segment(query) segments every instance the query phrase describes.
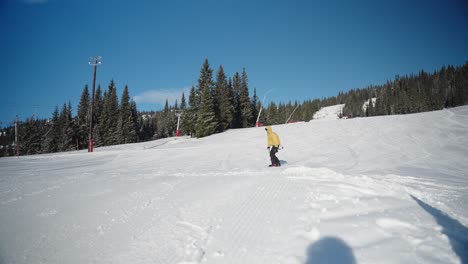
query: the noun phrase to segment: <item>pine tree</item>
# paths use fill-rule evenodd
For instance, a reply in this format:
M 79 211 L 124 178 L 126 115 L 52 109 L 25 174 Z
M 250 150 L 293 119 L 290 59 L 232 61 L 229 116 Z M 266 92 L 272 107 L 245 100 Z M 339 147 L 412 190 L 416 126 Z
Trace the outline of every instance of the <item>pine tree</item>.
M 186 101 L 185 96 L 183 91 L 180 105 L 180 109 L 183 110 L 185 110 L 187 105 L 186 106 Z
M 252 106 L 249 94 L 248 83 L 248 78 L 244 67 L 243 70 L 241 80 L 241 88 L 239 96 L 239 100 L 241 112 L 241 126 L 244 128 L 253 126 L 252 125 L 253 116 L 252 113 Z
M 201 98 L 201 105 L 198 113 L 198 117 L 196 127 L 196 137 L 204 137 L 212 134 L 216 132 L 217 124 L 216 117 L 214 111 L 213 99 L 209 90 L 206 86 L 202 91 Z
M 459 86 L 460 86 L 462 90 L 461 95 L 462 93 L 463 98 L 461 101 L 464 105 L 468 104 L 468 62 L 467 62 L 458 70 L 459 72 L 460 79 L 458 80 Z
M 20 151 L 21 155 L 28 155 L 37 154 L 41 153 L 41 146 L 42 136 L 45 132 L 43 128 L 43 124 L 44 122 L 34 118 L 34 114 L 31 118 L 27 118 L 25 122 L 21 122 L 19 126 L 19 130 L 22 133 L 19 133 L 19 137 Z
M 225 104 L 229 105 L 229 110 L 228 114 L 230 121 L 231 119 L 230 128 L 236 128 L 238 121 L 236 117 L 236 101 L 237 99 L 234 91 L 232 79 L 230 78 L 228 78 L 227 91 L 227 103 Z
M 202 67 L 199 80 L 198 81 L 198 88 L 200 92 L 200 106 L 198 112 L 196 127 L 196 137 L 202 137 L 207 136 L 215 133 L 218 125 L 216 118 L 212 93 L 213 86 L 212 71 L 210 67 L 207 58 Z
M 450 85 L 452 87 L 453 99 L 453 107 L 463 105 L 468 102 L 468 96 L 467 98 L 468 88 L 468 73 L 466 65 L 464 67 L 460 67 L 455 69 L 453 75 Z
M 52 118 L 50 122 L 50 127 L 46 133 L 45 138 L 42 149 L 43 149 L 45 153 L 50 153 L 57 152 L 59 148 L 58 147 L 60 138 L 61 130 L 60 132 L 59 117 L 59 110 L 58 106 L 55 106 L 55 109 L 52 115 Z
M 260 103 L 257 96 L 256 88 L 254 88 L 254 92 L 251 105 L 252 113 L 252 117 L 251 124 L 257 125 L 255 124 L 260 108 Z
M 102 92 L 99 84 L 98 87 L 95 92 L 94 100 L 93 119 L 93 134 L 94 146 L 98 147 L 100 146 L 104 146 L 103 133 L 106 130 L 102 129 L 101 130 L 102 125 L 101 122 L 101 118 L 104 107 L 104 97 L 102 96 Z
M 266 111 L 266 115 L 267 123 L 268 125 L 272 125 L 279 124 L 278 108 L 274 102 L 271 102 L 268 107 Z
M 377 116 L 384 115 L 383 110 L 383 103 L 382 94 L 380 94 L 379 96 L 378 94 L 376 101 L 375 100 L 374 112 L 374 116 Z
M 197 114 L 198 110 L 196 103 L 196 95 L 195 88 L 192 86 L 190 90 L 189 97 L 189 105 L 185 111 L 184 110 L 184 115 L 183 117 L 181 127 L 182 125 L 182 130 L 186 133 L 191 134 L 195 133 L 195 126 L 197 118 Z
M 185 96 L 183 92 L 182 95 L 180 106 L 181 114 L 179 128 L 181 132 L 181 135 L 186 133 L 187 132 L 185 129 L 184 124 L 184 120 L 186 117 L 187 111 L 186 111 L 187 106 Z
M 73 139 L 74 133 L 72 121 L 72 113 L 71 104 L 69 101 L 69 104 L 64 104 L 60 113 L 59 119 L 60 135 L 60 136 L 58 144 L 58 150 L 61 151 L 68 151 L 74 148 L 73 143 Z
M 102 131 L 103 141 L 104 145 L 113 145 L 118 144 L 118 135 L 117 128 L 119 113 L 118 99 L 117 97 L 115 84 L 112 79 L 109 85 L 108 89 L 104 97 L 104 104 L 101 116 L 100 123 L 100 128 Z
M 234 105 L 234 115 L 232 128 L 241 128 L 242 126 L 242 109 L 240 97 L 242 84 L 240 76 L 238 72 L 237 71 L 234 75 L 232 82 L 233 99 Z
M 84 149 L 86 148 L 88 144 L 89 130 L 89 125 L 90 95 L 88 89 L 88 85 L 85 85 L 84 89 L 83 90 L 78 108 L 77 115 L 77 124 L 79 131 L 78 142 L 79 140 L 79 147 L 80 149 Z
M 128 90 L 128 86 L 125 86 L 121 99 L 120 110 L 118 125 L 118 132 L 119 140 L 118 140 L 120 144 L 132 143 L 136 142 L 136 133 L 134 119 L 130 102 L 130 98 Z
M 167 100 L 166 98 L 164 107 L 163 111 L 164 113 L 168 113 L 169 111 L 169 107 L 168 98 Z
M 136 102 L 132 100 L 130 104 L 131 110 L 131 117 L 133 126 L 133 130 L 135 134 L 135 138 L 136 142 L 139 142 L 138 133 L 138 112 Z
M 231 126 L 233 118 L 234 111 L 232 94 L 229 87 L 224 70 L 221 65 L 217 73 L 215 89 L 219 92 L 216 93 L 219 94 L 218 103 L 219 101 L 219 112 L 220 130 L 222 131 L 226 130 Z
M 173 136 L 175 129 L 174 120 L 174 116 L 171 112 L 171 108 L 170 107 L 167 99 L 166 99 L 163 111 L 161 113 L 157 113 L 157 121 L 156 119 L 157 126 L 156 137 L 159 138 L 164 138 L 168 137 Z
M 287 118 L 288 113 L 286 105 L 284 103 L 280 102 L 278 105 L 278 124 L 284 124 Z M 289 103 L 290 105 L 290 102 Z
M 223 87 L 222 80 L 222 75 L 224 75 L 224 71 L 222 65 L 220 65 L 216 76 L 216 80 L 213 87 L 212 92 L 213 101 L 215 116 L 216 116 L 216 120 L 220 121 L 217 128 L 217 132 L 220 132 L 224 130 L 221 120 L 221 114 L 222 92 Z

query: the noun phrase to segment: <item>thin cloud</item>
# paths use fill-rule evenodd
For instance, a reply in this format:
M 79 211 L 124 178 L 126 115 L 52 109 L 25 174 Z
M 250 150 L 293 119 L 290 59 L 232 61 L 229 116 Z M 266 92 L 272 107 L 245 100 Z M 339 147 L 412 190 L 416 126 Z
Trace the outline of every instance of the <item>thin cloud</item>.
M 187 94 L 188 88 L 183 88 L 185 89 L 177 90 L 168 90 L 158 89 L 145 91 L 133 97 L 133 100 L 137 103 L 154 104 L 158 104 L 162 105 L 165 104 L 165 101 L 168 100 L 169 104 L 173 104 L 176 100 L 180 103 L 182 95 L 184 92 L 187 100 Z

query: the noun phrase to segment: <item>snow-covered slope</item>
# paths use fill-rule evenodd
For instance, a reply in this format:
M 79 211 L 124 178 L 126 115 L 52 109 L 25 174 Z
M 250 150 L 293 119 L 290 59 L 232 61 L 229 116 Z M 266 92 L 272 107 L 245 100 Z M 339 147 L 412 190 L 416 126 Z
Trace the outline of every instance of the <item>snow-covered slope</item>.
M 313 119 L 332 120 L 340 119 L 339 118 L 339 116 L 342 112 L 342 110 L 345 105 L 346 104 L 340 104 L 338 105 L 331 106 L 325 107 L 323 107 L 318 111 L 314 114 Z
M 372 106 L 374 106 L 374 108 L 377 100 L 377 99 L 375 96 L 374 98 L 366 100 L 363 105 L 362 107 L 362 111 L 365 112 L 369 106 L 371 99 L 372 101 Z
M 265 131 L 261 128 L 239 129 L 201 139 L 167 139 L 143 143 L 95 149 L 94 153 L 79 152 L 0 159 L 0 263 L 298 263 L 468 263 L 468 106 L 454 109 L 419 114 L 291 124 L 274 127 L 285 147 L 278 155 L 285 164 L 279 168 L 269 168 Z

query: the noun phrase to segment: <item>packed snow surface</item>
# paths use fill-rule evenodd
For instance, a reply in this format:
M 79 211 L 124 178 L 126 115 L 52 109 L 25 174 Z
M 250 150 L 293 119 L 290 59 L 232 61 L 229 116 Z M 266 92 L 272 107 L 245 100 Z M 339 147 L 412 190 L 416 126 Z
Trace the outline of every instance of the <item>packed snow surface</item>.
M 330 120 L 334 120 L 339 119 L 339 115 L 341 114 L 345 104 L 340 104 L 339 105 L 329 106 L 327 107 L 323 107 L 318 111 L 314 114 L 313 119 Z
M 284 148 L 278 154 L 284 165 L 279 168 L 268 168 L 269 158 L 266 146 L 266 134 L 263 128 L 238 129 L 200 139 L 172 138 L 142 143 L 100 148 L 91 153 L 84 151 L 44 155 L 4 158 L 0 159 L 0 263 L 287 263 L 468 263 L 468 107 L 419 114 L 300 123 L 272 127 L 281 137 Z

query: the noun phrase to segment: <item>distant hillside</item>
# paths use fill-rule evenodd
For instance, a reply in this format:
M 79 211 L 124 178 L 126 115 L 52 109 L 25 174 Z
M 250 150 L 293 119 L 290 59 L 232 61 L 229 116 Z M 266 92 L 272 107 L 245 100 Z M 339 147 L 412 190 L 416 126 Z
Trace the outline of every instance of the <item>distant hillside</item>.
M 339 104 L 341 105 L 330 106 L 321 108 L 321 109 L 314 114 L 313 119 L 330 120 L 334 120 L 339 119 L 345 105 L 343 104 Z

